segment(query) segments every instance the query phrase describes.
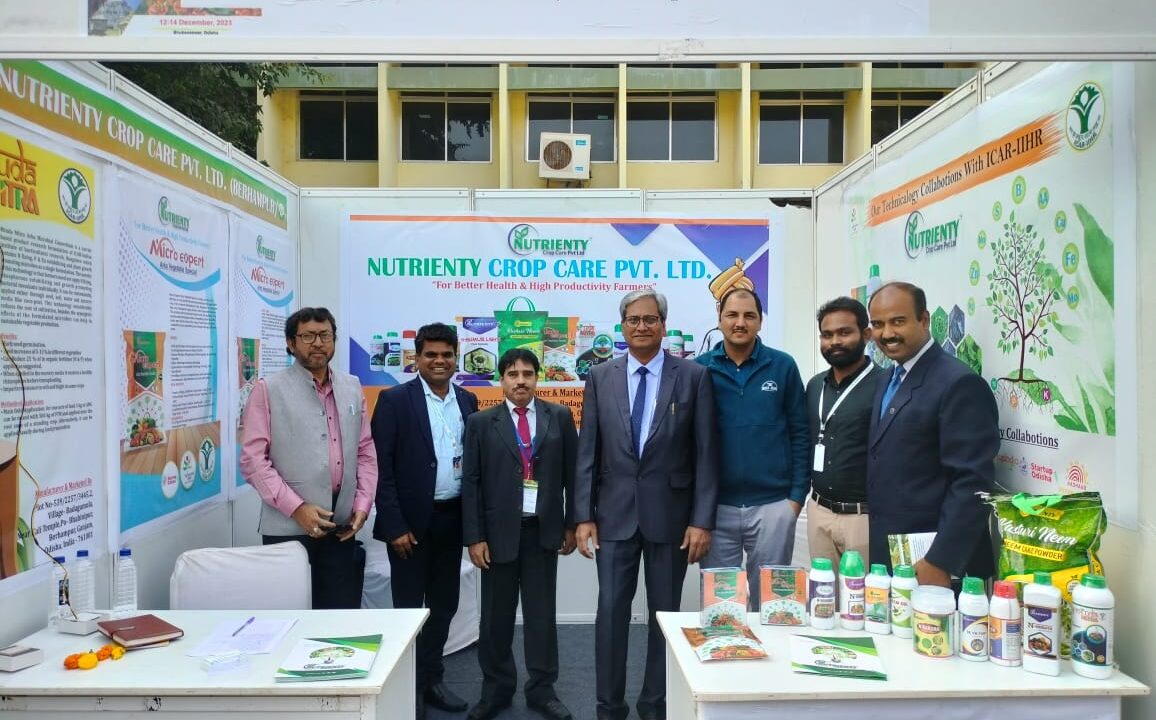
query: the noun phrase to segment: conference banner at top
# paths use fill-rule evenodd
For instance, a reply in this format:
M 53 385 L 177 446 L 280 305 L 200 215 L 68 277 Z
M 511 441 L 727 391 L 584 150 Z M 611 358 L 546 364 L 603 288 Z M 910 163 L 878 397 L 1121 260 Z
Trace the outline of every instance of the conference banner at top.
M 1135 170 L 1131 125 L 1133 114 L 1133 72 L 1123 64 L 1067 64 L 1049 69 L 981 105 L 895 162 L 881 167 L 845 192 L 846 229 L 860 293 L 878 281 L 907 280 L 926 288 L 933 340 L 988 381 L 1000 411 L 1001 450 L 996 460 L 997 481 L 1009 489 L 1041 494 L 1099 491 L 1113 521 L 1134 525 L 1137 491 L 1134 471 L 1136 406 Z
M 667 351 L 691 358 L 722 339 L 717 329 L 716 301 L 729 289 L 744 286 L 758 293 L 767 311 L 764 339 L 775 344 L 782 339 L 781 226 L 764 218 L 410 216 L 350 214 L 343 219 L 341 242 L 342 332 L 348 339 L 349 370 L 362 381 L 371 409 L 379 390 L 417 378 L 415 335 L 419 326 L 439 321 L 456 327 L 459 341 L 457 382 L 475 392 L 483 406 L 501 401 L 497 363 L 504 351 L 518 346 L 531 350 L 540 358 L 539 396 L 572 406 L 579 422 L 583 384 L 592 367 L 627 352 L 619 323 L 619 300 L 630 291 L 652 288 L 668 296 Z

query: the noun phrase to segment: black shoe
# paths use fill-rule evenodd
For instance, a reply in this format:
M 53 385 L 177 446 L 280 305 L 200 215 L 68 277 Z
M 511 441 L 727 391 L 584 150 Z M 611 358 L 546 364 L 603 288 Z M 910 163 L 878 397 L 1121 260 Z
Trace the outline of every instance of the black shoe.
M 640 720 L 666 720 L 665 709 L 661 710 L 651 705 L 640 704 L 636 707 Z
M 485 698 L 483 698 L 470 710 L 467 716 L 467 720 L 491 720 L 511 705 L 511 699 L 506 699 L 501 701 Z
M 560 700 L 555 698 L 545 701 L 533 702 L 527 701 L 528 707 L 549 720 L 574 720 L 570 712 Z
M 423 695 L 426 704 L 447 712 L 462 712 L 468 708 L 468 703 L 454 693 L 442 682 L 438 682 L 425 688 Z

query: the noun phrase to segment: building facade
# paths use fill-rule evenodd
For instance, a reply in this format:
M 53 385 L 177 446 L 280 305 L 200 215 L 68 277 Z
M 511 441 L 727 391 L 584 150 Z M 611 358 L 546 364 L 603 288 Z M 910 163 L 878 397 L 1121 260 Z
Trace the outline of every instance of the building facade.
M 444 187 L 529 189 L 575 185 L 598 188 L 698 189 L 809 188 L 816 186 L 957 87 L 974 78 L 978 68 L 965 64 L 920 63 L 778 64 L 741 63 L 712 65 L 430 65 L 398 64 L 314 66 L 317 73 L 291 78 L 263 102 L 263 130 L 257 146 L 259 160 L 303 187 Z M 539 178 L 540 132 L 588 133 L 591 137 L 590 180 L 562 181 Z

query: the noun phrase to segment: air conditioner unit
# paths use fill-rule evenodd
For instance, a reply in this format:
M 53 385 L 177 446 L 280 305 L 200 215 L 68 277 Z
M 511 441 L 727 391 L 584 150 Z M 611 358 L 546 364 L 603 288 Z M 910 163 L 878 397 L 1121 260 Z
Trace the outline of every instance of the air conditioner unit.
M 540 136 L 539 177 L 558 179 L 590 179 L 590 156 L 591 136 L 586 134 L 542 132 Z

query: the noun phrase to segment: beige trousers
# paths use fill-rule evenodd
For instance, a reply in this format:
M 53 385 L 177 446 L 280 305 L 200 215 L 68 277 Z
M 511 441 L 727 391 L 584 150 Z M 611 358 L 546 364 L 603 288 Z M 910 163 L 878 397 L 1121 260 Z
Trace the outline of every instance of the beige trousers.
M 838 514 L 818 504 L 810 495 L 807 501 L 807 529 L 810 558 L 823 557 L 829 558 L 837 572 L 840 557 L 845 550 L 858 550 L 863 559 L 865 569 L 869 568 L 871 560 L 869 556 L 869 523 L 867 514 Z M 886 562 L 885 558 L 878 558 L 878 562 Z

